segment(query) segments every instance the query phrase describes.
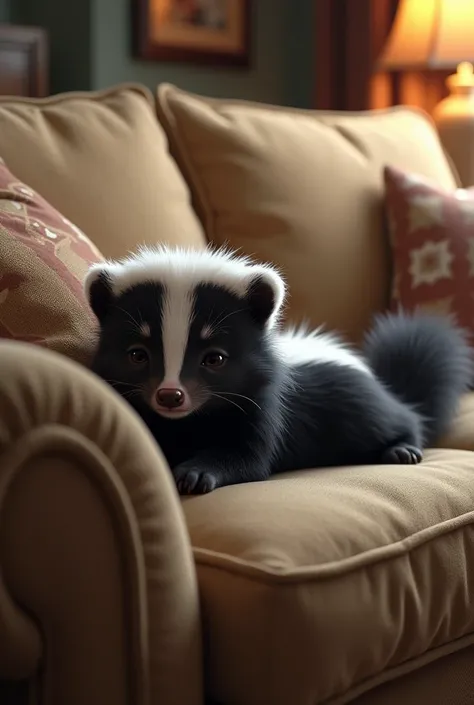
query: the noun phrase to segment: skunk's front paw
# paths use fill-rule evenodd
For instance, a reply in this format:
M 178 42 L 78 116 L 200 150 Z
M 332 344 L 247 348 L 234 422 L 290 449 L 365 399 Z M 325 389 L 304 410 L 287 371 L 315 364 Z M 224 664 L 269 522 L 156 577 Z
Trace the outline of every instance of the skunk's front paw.
M 180 495 L 205 494 L 213 491 L 222 484 L 222 480 L 219 475 L 219 472 L 202 466 L 199 462 L 191 460 L 182 463 L 174 468 L 172 471 L 178 491 Z
M 412 445 L 395 445 L 385 450 L 382 456 L 381 462 L 384 464 L 405 464 L 409 465 L 421 463 L 423 456 L 422 450 Z

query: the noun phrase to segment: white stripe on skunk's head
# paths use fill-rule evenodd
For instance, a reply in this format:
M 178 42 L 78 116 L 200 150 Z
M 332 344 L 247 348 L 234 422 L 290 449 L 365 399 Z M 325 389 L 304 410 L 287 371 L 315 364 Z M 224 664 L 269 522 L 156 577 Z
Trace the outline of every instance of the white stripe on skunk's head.
M 196 250 L 158 246 L 154 248 L 144 246 L 135 254 L 121 260 L 98 263 L 91 266 L 85 278 L 84 285 L 85 293 L 92 308 L 100 320 L 111 302 L 127 291 L 140 284 L 151 283 L 160 284 L 170 292 L 174 289 L 186 290 L 190 293 L 200 285 L 207 284 L 222 288 L 242 299 L 247 301 L 252 312 L 260 323 L 267 329 L 271 329 L 277 323 L 285 300 L 286 290 L 283 279 L 277 269 L 268 264 L 259 264 L 225 249 L 214 250 L 210 249 Z
M 220 398 L 224 393 L 241 395 L 245 370 L 256 350 L 262 347 L 266 335 L 277 323 L 285 299 L 285 285 L 278 271 L 269 265 L 256 263 L 225 250 L 210 250 L 196 251 L 158 247 L 144 249 L 124 260 L 93 265 L 86 276 L 84 287 L 90 304 L 101 324 L 102 333 L 96 362 L 102 367 L 98 374 L 120 380 L 128 391 L 140 379 L 150 406 L 161 415 L 174 418 L 190 413 L 204 404 Z M 136 365 L 128 366 L 126 350 L 132 351 Z M 216 359 L 226 367 L 217 372 Z M 128 341 L 124 352 L 124 337 Z

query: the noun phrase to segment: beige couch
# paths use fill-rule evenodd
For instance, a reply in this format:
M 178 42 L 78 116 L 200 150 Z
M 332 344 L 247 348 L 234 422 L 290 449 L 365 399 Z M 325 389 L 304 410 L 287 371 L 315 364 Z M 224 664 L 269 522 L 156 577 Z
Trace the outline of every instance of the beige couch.
M 223 705 L 418 705 L 422 703 L 468 705 L 474 691 L 474 400 L 467 397 L 451 435 L 417 467 L 366 467 L 296 472 L 262 483 L 231 487 L 180 502 L 162 454 L 127 404 L 75 362 L 29 344 L 0 342 L 0 679 L 27 683 L 22 690 L 4 682 L 3 693 L 31 705 L 202 705 L 205 701 Z M 203 247 L 207 238 L 277 262 L 287 276 L 292 294 L 287 317 L 335 326 L 356 342 L 373 314 L 387 305 L 390 282 L 390 258 L 383 225 L 381 169 L 386 162 L 416 171 L 453 190 L 457 182 L 429 120 L 420 113 L 402 109 L 359 115 L 294 111 L 226 101 L 208 101 L 162 85 L 156 106 L 151 94 L 137 86 L 122 86 L 105 93 L 72 95 L 40 101 L 0 99 L 0 154 L 17 176 L 36 189 L 83 229 L 106 256 L 120 256 L 140 242 L 163 241 Z

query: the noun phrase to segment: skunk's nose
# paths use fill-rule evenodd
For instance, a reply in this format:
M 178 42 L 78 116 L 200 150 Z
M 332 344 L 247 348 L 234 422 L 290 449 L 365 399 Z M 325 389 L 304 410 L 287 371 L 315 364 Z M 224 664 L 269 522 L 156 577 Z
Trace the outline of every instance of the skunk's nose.
M 185 398 L 185 394 L 181 389 L 177 388 L 159 388 L 156 393 L 156 398 L 159 405 L 168 409 L 173 409 L 182 406 L 184 402 Z

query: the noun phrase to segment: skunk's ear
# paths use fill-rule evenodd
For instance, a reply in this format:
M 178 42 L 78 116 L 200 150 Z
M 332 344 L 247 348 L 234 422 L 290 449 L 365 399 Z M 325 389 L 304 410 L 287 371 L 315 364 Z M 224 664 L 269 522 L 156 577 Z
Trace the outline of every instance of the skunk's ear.
M 249 303 L 252 315 L 257 323 L 261 326 L 270 329 L 277 322 L 279 314 L 285 299 L 285 285 L 283 280 L 279 273 L 273 268 L 256 265 L 250 268 L 253 270 L 250 274 L 249 283 L 246 296 Z
M 112 281 L 106 265 L 100 264 L 96 264 L 91 267 L 84 280 L 84 291 L 90 306 L 100 323 L 104 320 L 114 300 L 114 294 L 112 288 Z

